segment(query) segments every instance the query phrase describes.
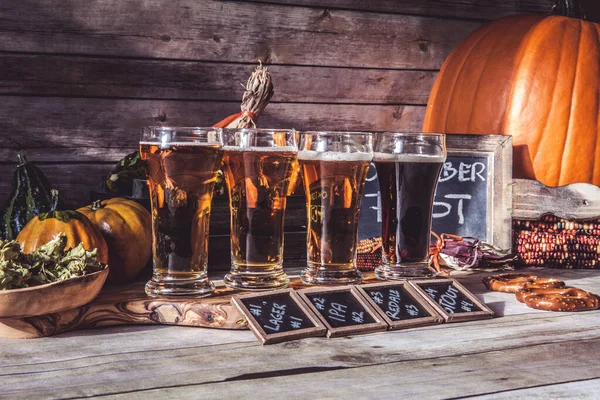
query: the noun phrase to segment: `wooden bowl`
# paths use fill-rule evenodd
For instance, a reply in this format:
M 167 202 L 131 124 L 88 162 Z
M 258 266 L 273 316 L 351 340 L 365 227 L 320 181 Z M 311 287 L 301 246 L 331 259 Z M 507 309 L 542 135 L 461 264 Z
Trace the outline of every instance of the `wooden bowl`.
M 94 300 L 99 293 L 108 275 L 109 269 L 108 267 L 103 270 L 89 274 L 43 285 L 20 289 L 0 290 L 0 318 L 20 318 L 50 314 L 82 306 Z

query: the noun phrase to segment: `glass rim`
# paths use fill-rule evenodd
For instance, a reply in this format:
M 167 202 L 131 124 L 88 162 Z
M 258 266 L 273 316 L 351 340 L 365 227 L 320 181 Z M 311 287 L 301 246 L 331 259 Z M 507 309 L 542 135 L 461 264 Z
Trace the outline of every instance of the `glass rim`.
M 221 130 L 225 128 L 214 127 L 196 126 L 176 126 L 172 125 L 166 126 L 150 125 L 152 126 L 145 126 L 141 128 L 142 132 L 149 131 L 165 130 L 186 131 L 199 130 L 203 131 L 216 130 Z
M 297 130 L 293 128 L 220 128 L 225 131 L 244 132 L 258 132 L 262 133 L 275 132 L 297 132 Z
M 296 130 L 288 128 L 284 129 L 260 128 L 223 128 L 223 134 L 224 150 L 239 151 L 239 150 L 262 149 L 266 151 L 268 149 L 274 149 L 287 152 L 289 151 L 298 152 L 298 144 L 296 140 Z M 285 143 L 279 143 L 275 140 L 278 137 L 284 138 Z
M 410 137 L 425 137 L 438 138 L 442 138 L 448 136 L 444 133 L 440 133 L 420 132 L 400 132 L 386 131 L 384 132 L 377 132 L 375 136 L 379 136 Z
M 298 131 L 302 135 L 306 135 L 333 136 L 340 136 L 344 135 L 349 136 L 374 136 L 374 132 L 348 131 L 321 131 L 318 130 L 314 131 Z
M 222 128 L 210 127 L 174 126 L 146 126 L 141 129 L 139 144 L 159 144 L 161 147 L 178 143 L 189 145 L 194 144 L 197 146 L 210 146 L 214 145 L 223 146 L 222 133 Z M 168 132 L 174 133 L 170 138 L 170 135 L 163 135 Z

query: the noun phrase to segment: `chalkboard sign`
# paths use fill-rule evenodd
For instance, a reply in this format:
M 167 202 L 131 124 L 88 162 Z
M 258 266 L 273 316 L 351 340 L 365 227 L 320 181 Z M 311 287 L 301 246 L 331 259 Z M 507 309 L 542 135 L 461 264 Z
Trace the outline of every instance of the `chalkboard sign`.
M 297 293 L 305 300 L 306 304 L 310 305 L 328 330 L 327 337 L 337 337 L 352 334 L 373 333 L 371 332 L 385 331 L 388 329 L 388 325 L 384 320 L 363 296 L 353 287 L 343 287 L 323 289 L 319 288 L 302 290 Z
M 433 208 L 433 215 L 432 230 L 437 233 L 450 233 L 465 237 L 474 237 L 487 240 L 488 182 L 490 180 L 489 171 L 488 157 L 454 156 L 448 156 L 440 175 Z
M 512 137 L 501 135 L 446 135 L 448 157 L 441 173 L 434 202 L 432 230 L 438 234 L 446 233 L 474 237 L 504 249 L 511 249 L 512 165 Z M 381 224 L 382 218 L 381 201 L 376 169 L 372 163 L 363 192 L 359 220 L 359 240 L 381 236 Z
M 426 280 L 415 280 L 409 282 L 411 286 L 417 290 L 436 310 L 443 317 L 446 322 L 455 322 L 479 319 L 492 318 L 494 315 L 493 311 L 480 301 L 462 285 L 453 279 L 430 279 Z
M 235 296 L 231 300 L 247 319 L 249 327 L 263 344 L 269 344 L 315 336 L 323 336 L 326 330 L 317 317 L 306 305 L 293 289 L 285 289 L 277 291 Z
M 389 326 L 391 330 L 430 325 L 443 322 L 443 318 L 439 315 L 431 305 L 409 285 L 405 282 L 401 281 L 361 285 L 356 287 L 359 292 L 372 303 L 372 305 L 379 313 Z
M 375 164 L 372 162 L 369 168 L 362 195 L 361 200 L 359 219 L 359 230 L 358 239 L 361 240 L 371 238 L 380 237 L 382 234 L 382 227 L 381 229 L 382 218 L 381 199 Z

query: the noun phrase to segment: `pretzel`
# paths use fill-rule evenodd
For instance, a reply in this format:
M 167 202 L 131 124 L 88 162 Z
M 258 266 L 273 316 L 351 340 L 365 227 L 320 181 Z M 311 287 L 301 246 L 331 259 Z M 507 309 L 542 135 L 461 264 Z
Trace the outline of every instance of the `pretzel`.
M 510 274 L 491 275 L 484 278 L 483 283 L 487 288 L 494 291 L 514 293 L 521 289 L 542 288 L 562 288 L 565 286 L 564 282 L 556 278 L 540 278 L 536 276 L 527 274 L 509 273 Z
M 516 298 L 520 303 L 525 303 L 525 298 L 534 295 L 565 295 L 572 296 L 576 293 L 581 297 L 589 293 L 577 288 L 571 287 L 567 287 L 563 288 L 533 288 L 521 289 L 515 292 Z
M 531 308 L 550 311 L 579 311 L 594 310 L 600 308 L 600 301 L 596 295 L 574 287 L 567 288 L 549 288 L 545 289 L 539 288 L 523 289 L 516 292 L 516 296 L 519 301 L 524 303 Z

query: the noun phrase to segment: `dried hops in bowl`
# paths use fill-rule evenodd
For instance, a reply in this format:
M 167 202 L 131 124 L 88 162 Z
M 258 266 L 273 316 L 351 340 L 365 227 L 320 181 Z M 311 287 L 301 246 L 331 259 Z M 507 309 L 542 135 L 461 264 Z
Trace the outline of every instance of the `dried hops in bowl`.
M 0 290 L 16 289 L 36 286 L 59 281 L 99 271 L 105 269 L 106 265 L 97 261 L 97 250 L 88 251 L 84 249 L 82 243 L 71 249 L 67 249 L 67 237 L 61 234 L 39 248 L 31 254 L 22 253 L 20 246 L 17 242 L 0 240 Z

